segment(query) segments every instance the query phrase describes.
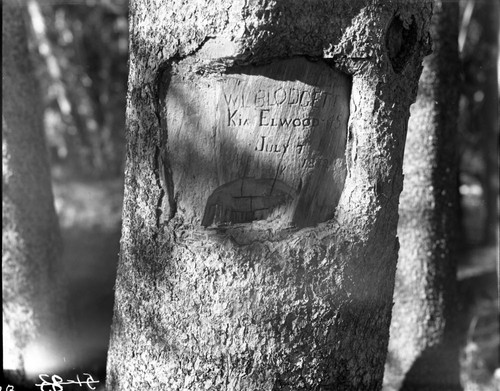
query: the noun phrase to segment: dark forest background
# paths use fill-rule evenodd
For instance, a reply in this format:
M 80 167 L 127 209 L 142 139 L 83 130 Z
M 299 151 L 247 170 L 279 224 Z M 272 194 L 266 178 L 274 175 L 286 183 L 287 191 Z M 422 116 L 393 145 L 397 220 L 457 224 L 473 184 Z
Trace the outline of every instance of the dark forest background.
M 68 278 L 68 293 L 76 335 L 74 348 L 79 358 L 79 366 L 96 378 L 104 380 L 107 347 L 112 316 L 114 278 L 119 249 L 125 149 L 125 114 L 128 66 L 128 0 L 28 0 L 30 48 L 41 93 L 47 145 L 50 153 L 53 190 L 64 244 L 63 262 Z M 461 198 L 460 233 L 461 256 L 457 258 L 463 335 L 461 363 L 466 390 L 495 390 L 494 377 L 500 377 L 498 353 L 499 344 L 496 259 L 498 255 L 498 155 L 499 125 L 487 118 L 498 118 L 498 26 L 492 25 L 484 0 L 460 0 L 461 20 L 459 43 L 461 58 L 460 114 L 458 127 L 460 155 L 459 193 Z

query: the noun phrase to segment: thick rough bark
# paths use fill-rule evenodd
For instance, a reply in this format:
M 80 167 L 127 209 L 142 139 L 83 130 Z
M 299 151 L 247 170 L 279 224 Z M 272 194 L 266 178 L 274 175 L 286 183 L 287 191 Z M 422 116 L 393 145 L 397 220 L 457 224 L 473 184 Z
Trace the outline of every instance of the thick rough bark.
M 401 195 L 398 234 L 401 242 L 397 269 L 390 342 L 384 382 L 386 390 L 459 390 L 459 341 L 456 334 L 458 329 L 456 314 L 456 254 L 455 250 L 458 226 L 457 217 L 457 127 L 459 74 L 458 43 L 458 3 L 439 1 L 435 3 L 431 33 L 433 41 L 433 54 L 425 58 L 417 99 L 411 110 L 404 161 L 404 188 Z
M 222 1 L 190 2 L 135 1 L 131 5 L 131 49 L 127 115 L 128 141 L 121 255 L 117 275 L 114 318 L 108 361 L 108 389 L 115 390 L 146 388 L 150 390 L 368 390 L 381 388 L 387 344 L 398 243 L 396 238 L 398 197 L 402 188 L 402 160 L 410 105 L 415 98 L 422 57 L 429 49 L 427 30 L 431 7 L 426 2 L 320 2 L 287 1 L 262 3 Z M 293 97 L 287 107 L 270 107 L 294 87 L 311 97 L 303 108 L 292 107 Z M 271 118 L 317 119 L 319 136 L 303 122 L 294 130 L 288 125 L 272 129 Z M 240 92 L 248 104 L 235 117 L 227 112 Z M 296 146 L 305 139 L 304 154 L 325 164 L 305 163 Z M 259 90 L 272 91 L 271 99 L 259 94 Z M 241 205 L 251 198 L 250 210 Z
M 2 217 L 3 348 L 4 369 L 10 371 L 7 375 L 24 377 L 26 360 L 33 360 L 33 348 L 52 350 L 55 346 L 55 335 L 59 342 L 62 335 L 60 331 L 64 322 L 58 288 L 58 263 L 60 252 L 60 237 L 50 181 L 48 158 L 42 127 L 40 100 L 28 51 L 25 24 L 25 8 L 14 1 L 3 1 L 2 6 L 2 165 L 3 170 Z

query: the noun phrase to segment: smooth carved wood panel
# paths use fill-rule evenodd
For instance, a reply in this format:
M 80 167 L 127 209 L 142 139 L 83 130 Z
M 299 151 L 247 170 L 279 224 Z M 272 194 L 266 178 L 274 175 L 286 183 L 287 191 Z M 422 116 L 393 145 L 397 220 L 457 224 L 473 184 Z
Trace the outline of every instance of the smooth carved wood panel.
M 194 223 L 205 227 L 248 223 L 262 219 L 279 226 L 295 225 L 300 227 L 313 225 L 331 218 L 341 195 L 345 178 L 345 151 L 351 82 L 347 76 L 334 70 L 324 63 L 295 58 L 277 61 L 268 65 L 236 68 L 219 80 L 211 80 L 203 84 L 185 81 L 177 76 L 172 76 L 163 101 L 163 126 L 167 142 L 167 153 L 173 176 L 174 189 L 178 202 L 178 209 Z

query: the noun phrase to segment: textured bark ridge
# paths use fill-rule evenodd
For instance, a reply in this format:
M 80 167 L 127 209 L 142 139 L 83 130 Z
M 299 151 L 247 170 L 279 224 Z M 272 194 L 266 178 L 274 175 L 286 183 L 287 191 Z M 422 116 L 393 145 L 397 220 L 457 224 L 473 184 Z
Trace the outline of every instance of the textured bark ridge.
M 375 390 L 381 387 L 387 345 L 398 244 L 396 238 L 398 198 L 402 187 L 402 162 L 409 108 L 415 97 L 422 56 L 428 51 L 427 26 L 431 6 L 425 2 L 379 2 L 349 1 L 327 2 L 317 1 L 245 2 L 222 1 L 192 2 L 135 1 L 131 8 L 131 47 L 127 126 L 128 145 L 121 256 L 117 275 L 114 320 L 108 360 L 108 389 L 191 390 Z M 397 40 L 410 31 L 416 38 L 401 56 Z M 401 27 L 392 32 L 391 56 L 387 46 L 387 30 L 396 17 Z M 394 71 L 391 57 L 398 60 L 398 72 Z
M 281 60 L 263 66 L 249 66 L 233 69 L 224 77 L 214 81 L 198 78 L 194 81 L 186 81 L 175 75 L 170 78 L 163 107 L 162 130 L 167 141 L 165 146 L 173 177 L 173 190 L 178 196 L 178 207 L 184 211 L 184 218 L 203 226 L 219 226 L 265 220 L 273 223 L 268 228 L 295 226 L 301 227 L 313 225 L 332 218 L 343 187 L 345 176 L 345 150 L 349 110 L 350 82 L 348 77 L 332 69 L 323 62 L 311 62 L 301 58 Z

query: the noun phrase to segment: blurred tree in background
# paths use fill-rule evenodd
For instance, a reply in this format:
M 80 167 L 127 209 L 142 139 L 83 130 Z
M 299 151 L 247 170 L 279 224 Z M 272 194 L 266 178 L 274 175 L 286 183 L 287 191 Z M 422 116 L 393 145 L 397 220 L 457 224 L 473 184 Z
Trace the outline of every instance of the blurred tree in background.
M 466 238 L 473 245 L 487 244 L 492 245 L 498 240 L 498 194 L 499 190 L 498 167 L 499 124 L 498 120 L 499 98 L 497 67 L 499 36 L 500 1 L 496 0 L 462 0 L 462 22 L 459 39 L 463 71 L 463 76 L 459 123 L 461 156 L 460 168 L 462 187 L 463 200 L 473 213 L 469 214 L 464 210 Z
M 69 330 L 63 284 L 64 278 L 61 262 L 61 239 L 50 181 L 50 170 L 41 118 L 42 114 L 38 86 L 29 56 L 25 23 L 26 9 L 12 0 L 2 1 L 2 250 L 2 300 L 3 368 L 5 377 L 21 383 L 36 370 L 51 370 L 61 365 L 64 356 L 69 357 L 64 342 Z
M 460 243 L 458 275 L 461 322 L 464 337 L 461 360 L 462 370 L 461 376 L 465 391 L 479 390 L 483 391 L 498 390 L 500 386 L 499 355 L 498 278 L 495 272 L 495 262 L 498 258 L 498 232 L 499 168 L 498 164 L 499 128 L 499 98 L 498 69 L 500 0 L 461 0 L 461 22 L 459 44 L 462 66 L 462 77 L 458 127 L 459 131 L 461 218 L 464 239 Z M 496 370 L 496 385 L 490 375 Z
M 412 108 L 405 154 L 405 182 L 401 197 L 398 233 L 402 242 L 399 255 L 386 377 L 386 389 L 423 390 L 431 384 L 430 389 L 457 389 L 458 348 L 462 348 L 461 363 L 461 381 L 465 390 L 493 390 L 492 373 L 498 366 L 498 324 L 494 273 L 498 222 L 498 81 L 497 77 L 499 0 L 465 0 L 460 1 L 435 1 L 434 13 L 433 53 L 425 59 L 417 103 Z M 461 210 L 455 210 L 457 193 L 461 195 Z M 460 301 L 460 316 L 455 316 L 456 300 Z M 458 266 L 458 285 L 453 277 Z
M 107 177 L 121 175 L 124 149 L 124 117 L 126 92 L 128 43 L 127 0 L 94 1 L 90 0 L 45 2 L 34 0 L 28 0 L 28 8 L 31 19 L 33 54 L 44 97 L 44 120 L 54 165 L 64 168 L 72 174 L 95 177 Z
M 403 170 L 405 176 L 399 207 L 398 235 L 400 239 L 400 245 L 395 287 L 388 357 L 385 375 L 386 391 L 395 390 L 449 390 L 461 390 L 459 372 L 459 340 L 458 335 L 456 274 L 457 260 L 456 245 L 458 237 L 458 185 L 457 127 L 460 69 L 458 49 L 459 9 L 457 2 L 435 0 L 434 5 L 431 32 L 433 52 L 425 58 L 416 102 L 412 105 L 405 150 Z

